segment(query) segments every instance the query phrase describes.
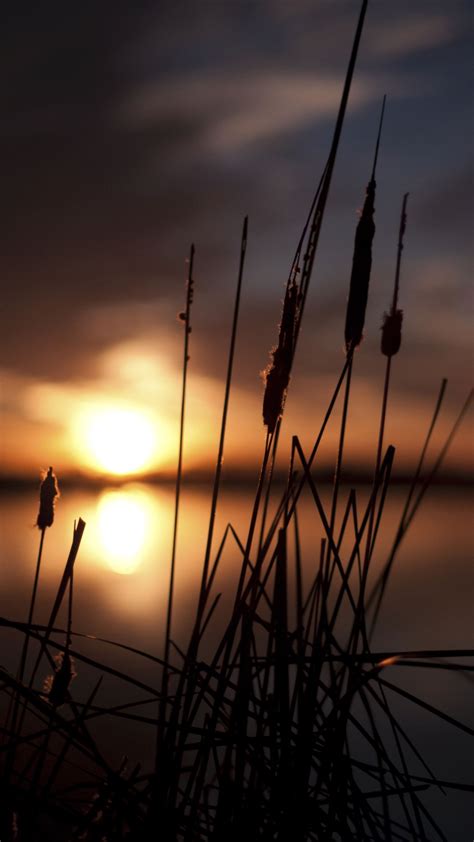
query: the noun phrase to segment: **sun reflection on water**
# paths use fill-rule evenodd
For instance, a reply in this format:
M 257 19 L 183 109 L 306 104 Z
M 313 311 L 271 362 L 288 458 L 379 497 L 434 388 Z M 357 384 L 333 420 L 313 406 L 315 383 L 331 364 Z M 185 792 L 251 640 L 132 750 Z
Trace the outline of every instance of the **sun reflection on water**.
M 133 489 L 105 491 L 99 500 L 97 512 L 97 532 L 104 563 L 115 572 L 121 574 L 130 574 L 135 572 L 142 563 L 146 546 L 154 532 L 155 521 L 153 504 L 150 496 L 141 489 Z

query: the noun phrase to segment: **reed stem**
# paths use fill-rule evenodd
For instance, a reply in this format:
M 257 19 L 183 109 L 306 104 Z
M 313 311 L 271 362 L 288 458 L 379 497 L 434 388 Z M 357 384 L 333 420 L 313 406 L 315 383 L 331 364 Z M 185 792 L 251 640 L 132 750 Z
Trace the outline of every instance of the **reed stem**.
M 339 490 L 341 479 L 343 461 L 345 437 L 347 424 L 348 411 L 350 395 L 353 361 L 353 351 L 350 351 L 347 372 L 342 415 L 336 464 L 329 527 L 331 534 L 335 534 L 335 527 Z M 327 556 L 328 563 L 331 556 L 331 545 L 328 541 Z
M 30 637 L 29 631 L 33 621 L 35 607 L 40 574 L 45 534 L 47 528 L 42 528 L 40 532 L 40 538 L 33 585 L 28 615 L 27 628 L 24 639 L 17 678 L 19 684 L 23 684 L 27 660 Z M 14 692 L 11 698 L 13 705 L 13 712 L 9 711 L 7 718 L 7 723 L 11 715 L 11 723 L 10 728 L 11 736 L 11 740 L 14 741 L 21 735 L 21 731 L 23 716 L 18 723 L 20 703 L 20 697 L 18 692 Z M 14 746 L 8 753 L 5 776 L 6 778 L 6 786 L 8 786 L 11 773 L 14 766 L 16 750 Z
M 178 458 L 175 492 L 175 503 L 169 585 L 165 633 L 160 707 L 158 719 L 158 743 L 160 738 L 166 717 L 166 712 L 169 676 L 169 659 L 175 572 L 179 513 L 182 477 L 186 397 L 187 377 L 189 359 L 189 341 L 191 329 L 190 319 L 193 294 L 193 271 L 195 248 L 191 243 L 188 265 L 188 270 L 185 317 L 184 322 L 184 333 L 182 379 Z
M 247 244 L 248 224 L 248 216 L 244 220 L 241 239 L 240 254 L 237 285 L 234 307 L 225 390 L 220 436 L 209 521 L 207 540 L 204 559 L 198 609 L 198 627 L 204 608 L 203 600 L 205 596 L 211 553 L 222 468 L 227 420 L 232 378 L 239 314 L 242 283 Z

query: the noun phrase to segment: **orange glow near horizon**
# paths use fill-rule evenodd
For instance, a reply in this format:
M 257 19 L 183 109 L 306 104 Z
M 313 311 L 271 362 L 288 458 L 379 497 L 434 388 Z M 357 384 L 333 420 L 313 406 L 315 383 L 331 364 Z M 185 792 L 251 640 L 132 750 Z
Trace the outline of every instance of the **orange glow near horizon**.
M 95 468 L 102 471 L 121 476 L 137 473 L 151 468 L 158 454 L 158 440 L 156 427 L 151 418 L 145 413 L 135 409 L 110 406 L 112 407 L 91 407 L 81 416 L 76 433 L 76 439 L 82 456 Z

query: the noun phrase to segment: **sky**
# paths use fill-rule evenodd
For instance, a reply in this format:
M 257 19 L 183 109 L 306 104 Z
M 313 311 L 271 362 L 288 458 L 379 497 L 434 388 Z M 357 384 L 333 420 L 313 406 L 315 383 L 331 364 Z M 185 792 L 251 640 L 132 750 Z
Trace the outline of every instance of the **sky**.
M 254 469 L 263 446 L 261 373 L 277 336 L 284 286 L 295 247 L 328 152 L 360 4 L 343 0 L 247 0 L 187 2 L 85 2 L 77 4 L 27 2 L 4 11 L 0 141 L 2 166 L 4 303 L 1 330 L 3 474 L 36 477 L 40 468 L 52 464 L 62 473 L 106 470 L 100 455 L 127 412 L 143 420 L 134 433 L 144 442 L 153 427 L 155 439 L 149 470 L 172 471 L 176 458 L 183 332 L 176 315 L 184 305 L 187 254 L 192 241 L 196 246 L 185 461 L 188 469 L 210 470 L 215 460 L 243 215 L 249 214 L 249 237 L 226 450 L 227 466 Z M 296 432 L 307 447 L 316 434 L 343 362 L 343 332 L 355 228 L 369 177 L 382 96 L 388 96 L 378 168 L 373 265 L 364 341 L 356 356 L 347 458 L 364 469 L 373 460 L 384 367 L 379 348 L 381 319 L 391 300 L 402 194 L 410 192 L 400 295 L 404 316 L 402 349 L 394 362 L 387 440 L 395 443 L 400 466 L 412 464 L 427 429 L 442 376 L 449 380 L 437 441 L 447 434 L 472 384 L 472 91 L 472 3 L 456 0 L 376 0 L 369 7 L 287 402 L 282 453 L 286 459 L 288 436 Z M 451 469 L 464 470 L 473 452 L 467 423 L 451 449 Z M 330 463 L 337 434 L 337 413 L 321 458 Z M 92 424 L 103 426 L 93 442 Z

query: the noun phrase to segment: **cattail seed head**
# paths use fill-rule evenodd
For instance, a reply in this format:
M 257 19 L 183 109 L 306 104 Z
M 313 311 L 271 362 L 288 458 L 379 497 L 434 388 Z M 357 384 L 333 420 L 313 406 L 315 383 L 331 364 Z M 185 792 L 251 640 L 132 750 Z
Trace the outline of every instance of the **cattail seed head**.
M 40 505 L 36 523 L 39 529 L 43 530 L 53 524 L 54 518 L 55 499 L 59 496 L 59 491 L 56 477 L 53 470 L 50 466 L 40 486 Z
M 346 355 L 352 354 L 362 341 L 372 262 L 372 247 L 375 231 L 374 217 L 376 184 L 375 178 L 386 100 L 384 95 L 381 111 L 371 177 L 367 186 L 363 209 L 356 230 L 349 294 L 346 314 L 345 335 Z
M 372 244 L 375 232 L 375 224 L 373 220 L 376 182 L 373 178 L 368 185 L 363 209 L 356 230 L 352 268 L 348 301 L 346 314 L 345 333 L 346 353 L 352 352 L 362 341 L 372 261 Z
M 381 347 L 382 354 L 388 357 L 391 357 L 397 354 L 401 345 L 401 332 L 403 317 L 403 310 L 397 309 L 388 314 L 384 313 L 382 328 Z
M 262 411 L 264 423 L 268 428 L 269 433 L 273 433 L 277 423 L 282 414 L 289 382 L 294 351 L 297 308 L 297 301 L 298 289 L 294 280 L 286 290 L 280 327 L 278 345 L 271 352 L 271 361 L 262 374 L 265 384 L 265 388 Z
M 289 372 L 288 367 L 283 361 L 278 359 L 278 347 L 271 351 L 272 356 L 272 360 L 267 368 L 262 373 L 265 384 L 265 388 L 262 413 L 263 417 L 264 425 L 268 427 L 269 433 L 273 433 L 277 423 L 282 414 L 287 390 L 289 382 Z

